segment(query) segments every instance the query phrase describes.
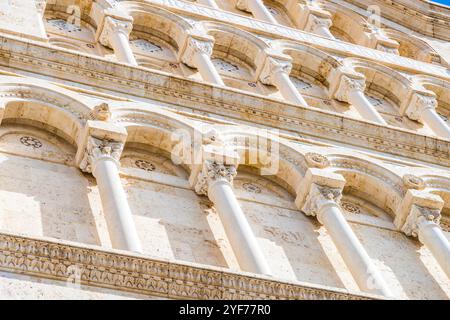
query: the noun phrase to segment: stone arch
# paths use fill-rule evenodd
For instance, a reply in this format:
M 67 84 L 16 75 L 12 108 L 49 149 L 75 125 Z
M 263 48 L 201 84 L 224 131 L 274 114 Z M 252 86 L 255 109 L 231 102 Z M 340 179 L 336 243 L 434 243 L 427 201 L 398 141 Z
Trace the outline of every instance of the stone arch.
M 367 20 L 362 16 L 357 13 L 347 9 L 347 8 L 331 3 L 328 1 L 323 1 L 321 4 L 322 8 L 328 11 L 332 14 L 332 25 L 330 28 L 330 32 L 338 39 L 347 42 L 355 44 L 361 44 L 362 40 L 365 36 L 364 32 L 367 25 Z
M 194 26 L 183 18 L 171 12 L 146 3 L 142 3 L 133 1 L 129 1 L 125 2 L 121 2 L 118 7 L 122 12 L 132 17 L 133 19 L 133 29 L 132 34 L 136 31 L 147 33 L 172 47 L 178 53 L 184 49 L 186 38 L 189 32 L 194 29 Z
M 346 180 L 346 185 L 343 192 L 352 194 L 380 208 L 393 217 L 394 217 L 397 209 L 406 191 L 402 178 L 392 171 L 375 162 L 364 158 L 341 154 L 327 154 L 331 164 L 330 170 L 343 176 Z
M 325 52 L 306 45 L 301 44 L 290 41 L 281 40 L 272 42 L 272 46 L 283 53 L 289 55 L 292 59 L 292 63 L 293 67 L 290 76 L 294 84 L 308 102 L 308 105 L 327 110 L 336 111 L 336 106 L 333 105 L 333 100 L 330 100 L 328 92 L 329 86 L 328 80 L 330 73 L 342 66 L 339 61 Z
M 438 103 L 437 106 L 437 111 L 450 127 L 450 82 L 446 80 L 428 76 L 421 75 L 417 75 L 413 77 L 414 83 L 420 88 L 434 92 Z
M 253 35 L 236 27 L 215 22 L 202 22 L 202 25 L 208 35 L 214 37 L 215 43 L 214 42 L 213 58 L 216 57 L 232 63 L 236 63 L 249 70 L 247 78 L 244 79 L 250 81 L 255 81 L 262 63 L 259 62 L 263 57 L 263 53 L 269 46 L 267 43 Z
M 183 118 L 171 113 L 160 110 L 147 111 L 142 108 L 129 106 L 116 109 L 112 120 L 126 128 L 128 133 L 127 139 L 121 161 L 122 166 L 121 174 L 139 237 L 142 243 L 144 253 L 158 258 L 171 259 L 221 267 L 238 268 L 237 262 L 229 259 L 233 254 L 218 216 L 209 200 L 196 194 L 189 183 L 189 175 L 192 165 L 187 158 L 181 160 L 181 164 L 170 156 L 177 143 L 171 139 L 173 132 L 181 130 L 189 135 L 197 134 L 202 137 L 202 132 Z M 187 143 L 192 144 L 190 139 Z
M 442 60 L 435 50 L 427 43 L 423 40 L 413 35 L 404 33 L 396 30 L 390 29 L 383 29 L 383 32 L 391 39 L 395 40 L 400 44 L 399 49 L 399 55 L 410 58 L 428 63 L 433 63 L 442 64 Z
M 412 79 L 405 76 L 397 71 L 385 66 L 367 60 L 356 58 L 344 59 L 344 65 L 364 75 L 366 79 L 366 95 L 371 102 L 382 116 L 386 120 L 388 124 L 395 126 L 413 130 L 418 130 L 422 129 L 422 125 L 410 120 L 406 117 L 403 117 L 401 113 L 409 102 L 411 93 L 414 86 Z
M 78 145 L 80 134 L 86 120 L 89 116 L 91 109 L 83 100 L 80 96 L 63 88 L 57 87 L 50 85 L 41 85 L 18 78 L 13 79 L 9 78 L 5 78 L 0 81 L 0 103 L 2 106 L 2 122 L 14 121 L 17 122 L 28 122 L 51 128 L 69 142 L 74 145 Z

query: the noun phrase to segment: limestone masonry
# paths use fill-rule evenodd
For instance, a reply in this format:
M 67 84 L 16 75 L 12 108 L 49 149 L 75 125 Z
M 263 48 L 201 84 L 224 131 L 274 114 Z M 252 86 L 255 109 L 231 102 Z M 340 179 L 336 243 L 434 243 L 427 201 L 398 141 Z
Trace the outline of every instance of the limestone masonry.
M 450 299 L 450 7 L 419 0 L 0 0 L 0 299 Z

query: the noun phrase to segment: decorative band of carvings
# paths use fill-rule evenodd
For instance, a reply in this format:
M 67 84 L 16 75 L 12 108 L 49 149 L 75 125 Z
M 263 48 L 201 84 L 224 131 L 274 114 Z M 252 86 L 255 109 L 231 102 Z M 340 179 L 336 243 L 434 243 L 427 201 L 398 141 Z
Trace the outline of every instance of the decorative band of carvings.
M 105 251 L 91 247 L 81 247 L 39 239 L 35 239 L 9 234 L 0 233 L 0 270 L 62 281 L 67 281 L 70 275 L 70 271 L 75 265 L 79 271 L 81 284 L 108 288 L 123 291 L 129 291 L 145 295 L 187 299 L 331 299 L 354 300 L 375 299 L 380 298 L 375 296 L 354 294 L 342 290 L 312 287 L 296 284 L 287 283 L 240 274 L 165 261 L 160 261 L 147 258 L 109 251 Z
M 314 120 L 302 119 L 282 113 L 271 112 L 266 110 L 282 110 L 290 107 L 285 103 L 269 100 L 261 97 L 246 95 L 246 99 L 238 99 L 231 97 L 226 101 L 230 91 L 236 95 L 243 95 L 243 93 L 232 92 L 232 89 L 216 88 L 225 91 L 221 99 L 214 99 L 212 95 L 208 96 L 211 89 L 210 85 L 194 83 L 190 80 L 160 74 L 156 72 L 114 64 L 114 68 L 120 76 L 116 76 L 99 70 L 111 70 L 111 66 L 102 65 L 114 63 L 93 57 L 87 57 L 64 50 L 60 51 L 66 59 L 70 58 L 76 65 L 64 64 L 58 62 L 57 52 L 53 49 L 18 40 L 9 40 L 8 50 L 0 50 L 0 64 L 4 61 L 8 61 L 8 67 L 18 67 L 35 72 L 38 67 L 40 73 L 52 76 L 57 72 L 60 78 L 91 85 L 101 86 L 112 90 L 158 100 L 189 108 L 194 108 L 239 119 L 252 117 L 254 122 L 297 132 L 301 132 L 305 136 L 320 136 L 327 139 L 344 142 L 374 150 L 413 158 L 424 161 L 448 165 L 450 162 L 448 142 L 433 138 L 390 128 L 382 128 L 387 131 L 380 135 L 379 126 L 372 135 L 369 128 L 374 125 L 364 123 L 355 119 L 343 118 L 335 127 L 327 120 L 340 116 L 310 109 L 310 114 L 315 114 Z M 57 61 L 51 61 L 22 53 L 24 45 L 33 52 L 29 47 L 34 47 L 39 57 L 48 57 Z M 92 63 L 90 70 L 85 68 L 78 62 L 88 59 L 94 59 L 98 64 L 98 71 L 94 68 Z M 197 87 L 194 93 L 186 91 L 182 88 L 188 87 L 187 82 Z M 246 101 L 253 98 L 254 104 L 239 105 L 235 101 Z M 399 140 L 399 134 L 404 134 L 407 142 L 403 143 Z M 261 105 L 273 105 L 269 108 L 257 108 Z M 355 127 L 362 124 L 364 128 L 359 130 Z M 46 54 L 45 50 L 52 50 L 52 54 Z M 155 81 L 148 81 L 150 77 L 155 77 Z M 1 35 L 0 39 L 10 39 Z M 162 81 L 157 77 L 168 78 Z M 157 85 L 162 82 L 165 86 Z M 305 107 L 291 107 L 301 109 Z M 202 97 L 201 92 L 206 92 Z M 247 113 L 247 117 L 241 115 Z

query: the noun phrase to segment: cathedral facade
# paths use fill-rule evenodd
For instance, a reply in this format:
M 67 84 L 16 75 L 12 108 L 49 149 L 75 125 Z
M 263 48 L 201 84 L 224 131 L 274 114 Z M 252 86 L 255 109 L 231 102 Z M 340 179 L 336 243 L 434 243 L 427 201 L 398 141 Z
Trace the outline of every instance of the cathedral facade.
M 0 299 L 450 299 L 450 7 L 420 0 L 196 0 L 0 0 Z

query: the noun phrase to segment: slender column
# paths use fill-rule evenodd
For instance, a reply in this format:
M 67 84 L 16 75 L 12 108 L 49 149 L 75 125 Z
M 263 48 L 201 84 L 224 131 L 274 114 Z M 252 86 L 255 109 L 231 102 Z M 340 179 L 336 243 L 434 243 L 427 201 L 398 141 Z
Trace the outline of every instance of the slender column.
M 118 169 L 120 165 L 119 160 L 120 155 L 123 148 L 123 144 L 99 139 L 89 136 L 85 155 L 80 165 L 81 169 L 86 172 L 92 172 L 97 182 L 103 209 L 106 219 L 113 247 L 136 252 L 142 252 L 141 244 L 139 240 L 131 211 L 129 207 L 126 195 L 121 182 Z
M 204 5 L 209 6 L 216 9 L 219 9 L 219 7 L 216 2 L 215 0 L 197 0 L 197 2 Z
M 335 94 L 336 99 L 347 102 L 354 106 L 357 110 L 361 117 L 367 120 L 379 123 L 379 124 L 388 125 L 385 121 L 366 97 L 364 93 L 365 87 L 365 79 L 360 79 L 352 78 L 346 75 L 342 75 L 340 81 L 339 86 Z
M 256 273 L 270 275 L 271 271 L 254 234 L 236 198 L 232 189 L 232 182 L 236 172 L 235 166 L 226 165 L 210 160 L 205 160 L 203 167 L 196 184 L 195 189 L 198 194 L 208 195 L 209 199 L 213 202 L 223 224 L 225 231 L 240 265 L 243 270 Z
M 128 21 L 116 19 L 109 16 L 106 16 L 103 29 L 99 39 L 102 45 L 112 47 L 118 61 L 130 64 L 136 66 L 138 65 L 135 58 L 129 43 L 129 35 L 131 32 L 133 27 L 132 25 L 132 21 Z
M 264 4 L 262 0 L 238 0 L 236 6 L 238 9 L 251 12 L 255 18 L 261 20 L 275 24 L 279 24 L 276 20 L 272 15 Z
M 446 123 L 439 115 L 436 111 L 437 103 L 436 97 L 430 93 L 430 95 L 425 94 L 416 92 L 417 93 L 413 93 L 410 104 L 407 107 L 405 111 L 406 115 L 411 119 L 417 121 L 427 124 L 427 125 L 435 134 L 444 138 L 450 139 L 450 127 Z
M 316 169 L 309 169 L 305 177 L 306 183 L 300 189 L 296 203 L 306 215 L 312 216 L 316 216 L 319 222 L 324 225 L 343 259 L 353 276 L 360 289 L 367 292 L 391 297 L 392 295 L 387 285 L 362 245 L 345 219 L 340 208 L 339 203 L 343 186 L 342 182 L 345 183 L 342 177 L 338 176 L 332 177 L 330 173 L 325 173 L 321 172 Z
M 414 190 L 408 190 L 399 212 L 394 222 L 406 235 L 419 238 L 417 239 L 428 248 L 445 273 L 450 279 L 450 243 L 445 236 L 439 224 L 441 217 L 440 213 L 444 203 L 442 199 L 438 196 Z
M 220 75 L 210 59 L 213 49 L 213 42 L 210 40 L 193 38 L 189 36 L 187 45 L 182 57 L 182 61 L 189 66 L 197 69 L 204 80 L 218 85 L 225 86 L 225 85 Z
M 266 61 L 261 73 L 260 78 L 261 82 L 265 84 L 272 85 L 276 86 L 281 93 L 284 98 L 289 101 L 298 104 L 305 106 L 308 105 L 303 97 L 292 82 L 289 77 L 292 67 L 290 60 L 286 60 L 274 57 L 267 57 Z

